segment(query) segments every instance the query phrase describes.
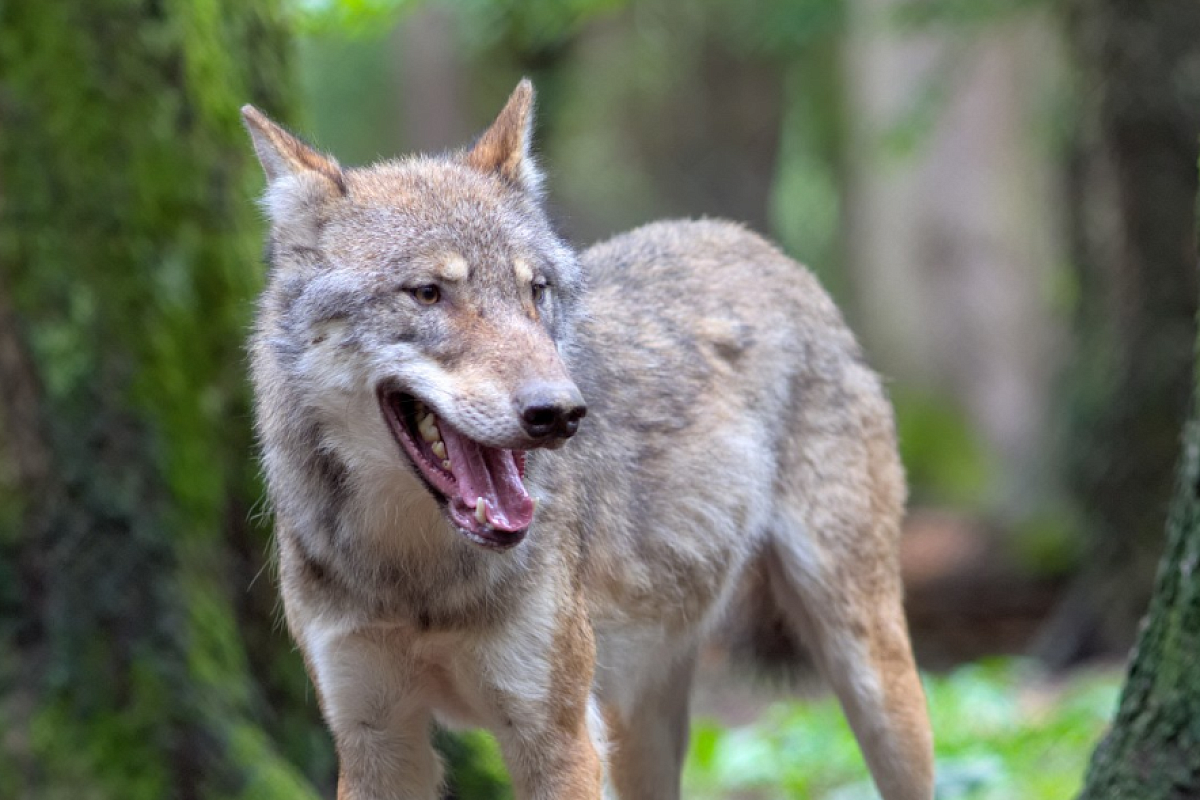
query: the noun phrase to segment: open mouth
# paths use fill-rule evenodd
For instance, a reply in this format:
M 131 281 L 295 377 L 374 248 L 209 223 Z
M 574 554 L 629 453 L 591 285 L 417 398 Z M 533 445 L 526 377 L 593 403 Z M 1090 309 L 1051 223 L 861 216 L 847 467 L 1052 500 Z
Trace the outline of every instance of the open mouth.
M 489 447 L 469 439 L 438 417 L 431 408 L 414 396 L 399 391 L 380 389 L 379 394 L 381 409 L 393 436 L 457 528 L 476 544 L 494 548 L 507 548 L 520 543 L 532 521 L 535 507 L 523 484 L 525 452 Z

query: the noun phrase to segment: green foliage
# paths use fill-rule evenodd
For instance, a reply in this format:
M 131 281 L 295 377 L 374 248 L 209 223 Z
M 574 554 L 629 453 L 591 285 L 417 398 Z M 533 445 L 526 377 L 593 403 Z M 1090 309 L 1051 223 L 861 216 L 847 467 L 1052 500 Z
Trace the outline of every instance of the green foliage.
M 1053 8 L 1061 0 L 905 0 L 895 8 L 892 19 L 900 27 L 917 29 L 935 25 L 965 28 L 988 26 L 1011 19 L 1021 14 L 1036 10 Z
M 385 33 L 400 15 L 423 0 L 294 0 L 289 7 L 295 29 L 301 33 L 316 34 L 332 31 L 357 36 Z
M 896 411 L 897 427 L 901 456 L 907 470 L 914 503 L 946 503 L 959 506 L 979 506 L 984 500 L 994 468 L 982 442 L 962 411 L 944 399 L 896 387 L 891 394 Z
M 353 38 L 322 31 L 299 38 L 298 76 L 305 99 L 305 107 L 312 110 L 296 130 L 321 149 L 334 153 L 344 165 L 366 164 L 391 154 L 385 137 L 398 113 L 390 63 L 397 57 L 390 50 L 395 44 L 388 39 L 372 37 Z
M 461 0 L 454 2 L 439 3 L 453 12 L 464 26 L 465 40 L 478 49 L 494 45 L 502 39 L 517 48 L 534 49 L 553 44 L 577 31 L 582 24 L 596 15 L 624 5 L 629 0 Z M 386 34 L 402 15 L 424 4 L 433 5 L 435 0 L 294 0 L 290 8 L 298 31 L 309 34 L 334 33 L 356 37 Z
M 38 756 L 42 779 L 37 785 L 37 796 L 49 800 L 118 800 L 156 800 L 170 795 L 170 774 L 161 749 L 167 728 L 161 714 L 166 699 L 162 676 L 156 674 L 148 664 L 135 665 L 133 685 L 129 687 L 130 701 L 120 709 L 98 706 L 80 708 L 64 695 L 44 704 L 35 714 L 29 727 L 30 747 Z M 19 791 L 13 797 L 23 796 Z
M 490 734 L 478 730 L 453 734 L 439 730 L 435 739 L 435 745 L 444 758 L 447 766 L 448 782 L 453 797 L 463 800 L 511 800 L 512 793 L 507 772 L 496 741 Z
M 1015 523 L 1010 533 L 1011 551 L 1019 567 L 1029 575 L 1045 577 L 1066 575 L 1078 567 L 1084 555 L 1085 541 L 1080 520 L 1067 508 L 1048 508 L 1039 513 Z
M 478 52 L 503 44 L 519 53 L 557 47 L 565 40 L 577 33 L 583 25 L 598 16 L 627 4 L 630 0 L 459 0 L 444 5 L 454 11 L 463 27 L 466 43 Z
M 789 60 L 814 48 L 821 48 L 841 33 L 845 20 L 846 3 L 842 0 L 741 0 L 708 0 L 708 11 L 714 19 L 715 27 L 742 52 L 749 55 L 766 55 Z M 820 66 L 822 71 L 831 71 L 836 60 L 828 58 Z
M 925 679 L 936 743 L 939 800 L 1059 800 L 1077 791 L 1090 749 L 1102 732 L 1115 703 L 1118 678 L 1109 674 L 1077 676 L 1067 685 L 1050 684 L 1021 662 L 995 661 L 962 667 L 948 676 Z M 837 703 L 831 697 L 816 701 L 777 703 L 752 725 L 725 730 L 709 720 L 695 724 L 685 775 L 686 795 L 701 800 L 734 796 L 748 800 L 769 800 L 802 797 L 854 800 L 876 798 L 856 743 Z
M 318 800 L 319 796 L 308 782 L 294 767 L 279 759 L 274 751 L 274 745 L 258 726 L 242 722 L 231 725 L 229 733 L 229 751 L 239 766 L 243 776 L 243 787 L 234 800 Z

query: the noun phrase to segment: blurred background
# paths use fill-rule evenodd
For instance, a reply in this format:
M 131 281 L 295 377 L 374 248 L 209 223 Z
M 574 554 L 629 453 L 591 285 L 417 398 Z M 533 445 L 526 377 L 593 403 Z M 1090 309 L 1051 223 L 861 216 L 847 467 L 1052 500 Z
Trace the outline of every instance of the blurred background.
M 243 344 L 262 277 L 261 177 L 236 112 L 253 102 L 347 164 L 464 145 L 489 122 L 522 75 L 538 87 L 537 143 L 554 219 L 579 247 L 655 218 L 717 216 L 745 221 L 812 269 L 838 301 L 892 392 L 912 492 L 903 555 L 915 647 L 928 676 L 944 798 L 1070 797 L 1088 758 L 1112 711 L 1122 667 L 1150 595 L 1191 382 L 1197 287 L 1194 211 L 1200 113 L 1200 4 L 1187 0 L 586 0 L 3 0 L 0 4 L 0 798 L 331 798 L 336 765 L 302 666 L 281 625 L 269 563 L 270 528 L 253 454 Z M 865 770 L 836 707 L 809 687 L 733 688 L 715 648 L 699 687 L 687 795 L 701 798 L 872 797 Z M 440 739 L 452 767 L 451 793 L 464 800 L 509 796 L 493 743 L 477 734 Z

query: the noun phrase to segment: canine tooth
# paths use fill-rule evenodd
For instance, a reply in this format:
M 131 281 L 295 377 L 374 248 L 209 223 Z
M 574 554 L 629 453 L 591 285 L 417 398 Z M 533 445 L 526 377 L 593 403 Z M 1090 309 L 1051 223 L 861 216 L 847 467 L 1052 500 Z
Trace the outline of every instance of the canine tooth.
M 483 497 L 478 497 L 476 502 L 474 515 L 476 520 L 481 524 L 486 523 L 485 508 L 485 503 Z
M 432 420 L 432 416 L 425 418 L 425 421 L 418 424 L 419 431 L 425 442 L 432 443 L 441 439 L 440 433 Z
M 432 452 L 440 459 L 446 459 L 446 450 L 444 442 L 439 439 L 432 442 L 431 447 Z

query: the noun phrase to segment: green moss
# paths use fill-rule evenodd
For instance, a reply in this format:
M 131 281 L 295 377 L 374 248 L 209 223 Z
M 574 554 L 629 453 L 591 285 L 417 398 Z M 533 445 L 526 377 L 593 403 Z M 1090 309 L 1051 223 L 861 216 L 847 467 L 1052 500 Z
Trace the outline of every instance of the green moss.
M 1200 677 L 1194 667 L 1194 655 L 1200 647 L 1200 587 L 1193 574 L 1200 561 L 1200 499 L 1195 488 L 1200 485 L 1200 421 L 1192 420 L 1185 429 L 1184 446 L 1175 495 L 1167 525 L 1168 541 L 1160 566 L 1151 606 L 1135 647 L 1112 730 L 1093 754 L 1081 800 L 1171 800 L 1200 794 L 1200 766 L 1195 757 L 1200 748 Z
M 242 723 L 232 726 L 230 733 L 229 752 L 245 777 L 244 785 L 234 797 L 238 800 L 316 800 L 319 796 L 305 778 L 293 767 L 280 759 L 272 744 L 257 726 Z
M 5 203 L 0 210 L 0 268 L 36 368 L 56 484 L 32 507 L 44 524 L 13 542 L 35 553 L 45 596 L 17 609 L 43 633 L 37 646 L 25 649 L 6 640 L 0 651 L 21 662 L 4 673 L 23 676 L 20 692 L 36 701 L 28 731 L 31 785 L 0 796 L 166 798 L 198 771 L 214 786 L 258 797 L 303 797 L 304 780 L 281 759 L 264 720 L 262 691 L 250 672 L 240 625 L 274 626 L 275 618 L 239 619 L 236 602 L 246 587 L 230 583 L 229 533 L 243 524 L 234 510 L 252 506 L 261 491 L 254 474 L 242 345 L 260 275 L 261 224 L 252 200 L 261 180 L 238 119 L 239 105 L 250 100 L 276 113 L 290 101 L 286 37 L 277 2 L 67 0 L 0 5 L 0 59 L 6 123 L 0 127 L 0 170 L 5 176 Z M 286 686 L 279 703 L 302 705 L 304 694 Z M 278 637 L 278 658 L 299 661 L 287 641 Z
M 62 692 L 53 698 L 45 698 L 34 716 L 29 729 L 29 745 L 37 767 L 40 782 L 27 794 L 50 800 L 72 798 L 106 800 L 158 800 L 171 794 L 168 723 L 162 714 L 170 701 L 163 677 L 140 662 L 130 668 L 131 683 L 128 689 L 128 700 L 118 708 L 94 704 L 82 704 L 68 692 Z

